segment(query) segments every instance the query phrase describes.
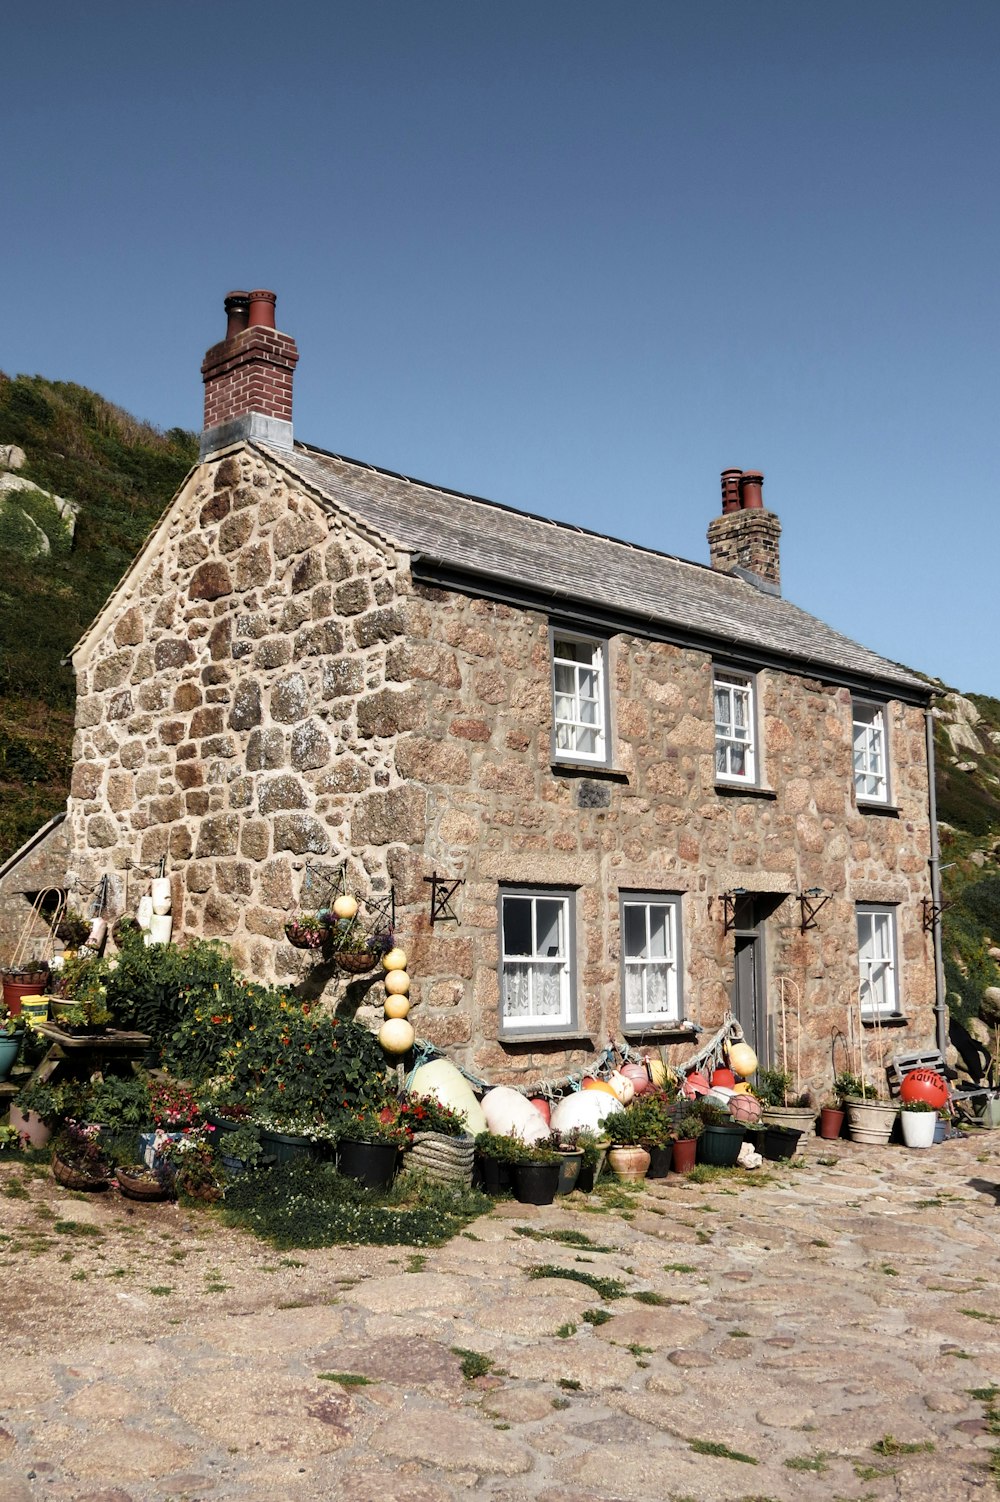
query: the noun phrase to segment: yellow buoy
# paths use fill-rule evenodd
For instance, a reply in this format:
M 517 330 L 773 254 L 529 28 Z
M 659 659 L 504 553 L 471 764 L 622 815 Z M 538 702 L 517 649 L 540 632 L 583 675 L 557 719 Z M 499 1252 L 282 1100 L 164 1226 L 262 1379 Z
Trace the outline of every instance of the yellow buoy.
M 394 1054 L 403 1054 L 409 1051 L 413 1044 L 415 1035 L 412 1025 L 403 1018 L 392 1018 L 383 1023 L 378 1033 L 378 1042 L 387 1053 Z
M 744 1042 L 735 1042 L 728 1047 L 728 1054 L 731 1068 L 737 1075 L 747 1078 L 755 1072 L 758 1066 L 757 1055 L 751 1047 Z
M 657 1058 L 647 1058 L 646 1062 L 653 1084 L 659 1087 L 663 1086 L 666 1082 L 666 1069 L 662 1061 Z
M 385 1016 L 390 1019 L 401 1018 L 406 1018 L 410 1009 L 410 1001 L 406 995 L 388 995 L 384 1005 Z
M 355 917 L 358 911 L 358 903 L 355 897 L 349 894 L 340 894 L 333 903 L 333 912 L 338 919 L 347 920 Z
M 407 956 L 403 948 L 395 947 L 385 954 L 382 961 L 383 969 L 387 971 L 404 970 L 407 963 Z
M 393 970 L 387 973 L 384 984 L 389 995 L 407 995 L 410 985 L 410 978 L 405 970 Z

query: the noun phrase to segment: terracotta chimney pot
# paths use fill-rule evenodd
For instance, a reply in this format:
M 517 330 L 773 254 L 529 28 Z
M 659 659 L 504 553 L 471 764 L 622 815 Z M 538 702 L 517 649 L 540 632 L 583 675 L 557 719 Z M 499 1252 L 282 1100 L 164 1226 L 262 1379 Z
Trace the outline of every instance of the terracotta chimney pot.
M 275 316 L 276 294 L 271 291 L 263 289 L 257 289 L 249 292 L 249 326 L 275 328 Z
M 721 472 L 722 500 L 722 509 L 724 515 L 740 510 L 740 493 L 739 489 L 742 472 L 739 468 L 729 468 Z
M 762 495 L 763 473 L 752 471 L 744 471 L 740 481 L 741 506 L 743 510 L 755 510 L 764 509 Z
M 250 306 L 250 294 L 245 291 L 232 291 L 225 296 L 224 305 L 228 320 L 226 336 L 226 341 L 233 339 L 248 326 Z

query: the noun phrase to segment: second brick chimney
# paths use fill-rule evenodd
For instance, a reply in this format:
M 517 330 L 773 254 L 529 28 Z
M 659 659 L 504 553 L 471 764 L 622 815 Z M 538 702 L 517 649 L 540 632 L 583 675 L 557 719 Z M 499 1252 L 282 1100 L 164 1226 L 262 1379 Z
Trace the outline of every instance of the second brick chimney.
M 293 443 L 292 416 L 292 381 L 298 353 L 294 339 L 275 328 L 276 294 L 261 288 L 250 292 L 235 291 L 226 296 L 227 331 L 225 339 L 208 350 L 201 367 L 205 388 L 205 418 L 201 444 L 202 458 L 244 438 L 256 438 L 275 447 L 291 448 Z
M 728 469 L 722 472 L 722 513 L 712 520 L 707 531 L 711 566 L 720 571 L 747 577 L 748 581 L 770 593 L 780 594 L 780 562 L 779 543 L 781 527 L 778 516 L 764 508 L 762 497 L 763 473 Z

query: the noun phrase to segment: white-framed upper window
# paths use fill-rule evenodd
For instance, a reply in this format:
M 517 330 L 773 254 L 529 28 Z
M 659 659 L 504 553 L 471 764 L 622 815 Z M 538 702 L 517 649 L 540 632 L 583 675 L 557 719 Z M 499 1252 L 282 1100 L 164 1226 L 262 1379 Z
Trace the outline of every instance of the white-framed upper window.
M 877 1017 L 895 1014 L 899 1011 L 898 990 L 898 975 L 896 961 L 895 909 L 889 905 L 859 904 L 856 908 L 860 981 L 860 1008 L 863 1017 Z
M 889 802 L 888 749 L 885 705 L 854 698 L 852 707 L 853 727 L 853 762 L 856 796 L 859 801 Z
M 755 721 L 754 680 L 751 675 L 716 669 L 714 675 L 715 769 L 717 781 L 751 783 L 756 781 L 757 760 L 754 733 Z
M 622 971 L 622 1003 L 623 1029 L 628 1031 L 665 1026 L 678 1021 L 681 1015 L 680 946 L 680 897 L 661 894 L 623 894 L 620 901 Z
M 577 760 L 605 764 L 608 759 L 608 719 L 606 662 L 607 641 L 580 635 L 553 627 L 551 631 L 551 649 L 553 692 L 553 752 L 556 759 Z
M 500 960 L 501 1028 L 503 1034 L 569 1030 L 574 1024 L 574 893 L 513 887 L 500 892 Z

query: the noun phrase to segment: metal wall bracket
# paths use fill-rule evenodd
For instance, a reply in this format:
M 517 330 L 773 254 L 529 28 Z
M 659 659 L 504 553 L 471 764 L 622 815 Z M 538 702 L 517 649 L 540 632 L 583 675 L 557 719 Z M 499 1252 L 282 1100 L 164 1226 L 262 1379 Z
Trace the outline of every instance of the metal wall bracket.
M 829 893 L 823 893 L 822 889 L 812 888 L 800 893 L 798 898 L 801 913 L 800 932 L 804 934 L 809 930 L 818 927 L 817 919 L 820 912 L 833 896 Z
M 452 907 L 451 902 L 458 888 L 465 883 L 463 878 L 446 878 L 438 875 L 435 870 L 431 877 L 422 879 L 431 886 L 430 922 L 433 927 L 437 922 L 448 921 L 458 922 L 458 916 Z
M 952 902 L 945 901 L 935 904 L 932 899 L 925 898 L 922 900 L 923 918 L 922 926 L 925 932 L 929 933 L 933 931 L 935 926 L 942 915 L 954 905 Z

